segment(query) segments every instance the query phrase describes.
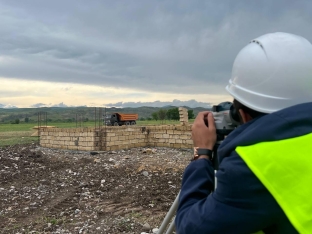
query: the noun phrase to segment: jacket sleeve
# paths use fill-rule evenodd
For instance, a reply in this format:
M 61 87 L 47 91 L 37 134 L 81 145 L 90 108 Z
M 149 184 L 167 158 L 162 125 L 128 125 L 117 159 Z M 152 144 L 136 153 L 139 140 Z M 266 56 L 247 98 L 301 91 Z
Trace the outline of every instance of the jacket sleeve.
M 184 172 L 179 200 L 179 204 L 175 221 L 176 229 L 178 234 L 202 233 L 217 234 L 223 233 L 230 234 L 230 233 L 249 234 L 262 230 L 271 225 L 275 222 L 275 218 L 281 210 L 271 195 L 249 169 L 240 157 L 235 152 L 231 156 L 223 159 L 219 167 L 217 174 L 217 188 L 213 193 L 214 172 L 211 161 L 205 159 L 201 159 L 191 162 Z

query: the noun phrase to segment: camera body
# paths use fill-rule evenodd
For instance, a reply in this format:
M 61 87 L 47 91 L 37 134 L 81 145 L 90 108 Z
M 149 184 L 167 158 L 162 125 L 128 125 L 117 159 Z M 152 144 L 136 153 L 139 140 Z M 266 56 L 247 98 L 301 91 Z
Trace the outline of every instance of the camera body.
M 240 123 L 239 115 L 238 114 L 234 107 L 232 102 L 223 102 L 221 103 L 213 106 L 212 111 L 213 117 L 214 115 L 216 129 L 217 133 L 217 141 L 222 141 L 225 137 L 227 135 L 231 133 Z

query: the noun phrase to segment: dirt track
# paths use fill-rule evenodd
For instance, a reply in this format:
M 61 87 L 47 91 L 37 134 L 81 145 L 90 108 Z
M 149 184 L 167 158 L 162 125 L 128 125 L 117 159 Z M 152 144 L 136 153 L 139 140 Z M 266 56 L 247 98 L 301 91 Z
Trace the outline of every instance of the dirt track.
M 179 190 L 183 171 L 189 162 L 190 156 L 190 151 L 163 148 L 150 149 L 137 148 L 125 151 L 107 152 L 92 155 L 88 152 L 66 151 L 41 148 L 34 144 L 0 148 L 0 233 L 131 233 L 152 232 L 153 228 L 159 227 L 165 215 L 169 209 Z

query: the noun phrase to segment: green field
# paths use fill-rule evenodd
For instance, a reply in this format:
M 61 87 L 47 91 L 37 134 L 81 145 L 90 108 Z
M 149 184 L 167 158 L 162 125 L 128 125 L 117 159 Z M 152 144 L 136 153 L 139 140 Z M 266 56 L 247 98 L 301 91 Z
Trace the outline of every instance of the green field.
M 33 137 L 30 136 L 36 131 L 35 127 L 37 127 L 38 126 L 34 123 L 21 123 L 19 124 L 0 124 L 0 146 L 12 145 L 19 144 L 24 144 L 34 142 L 38 142 L 39 140 L 37 136 Z M 92 122 L 84 122 L 78 125 L 78 124 L 72 122 L 70 123 L 52 123 L 47 125 L 52 126 L 54 126 L 60 128 L 66 128 L 85 127 L 94 127 L 96 123 Z
M 39 140 L 38 136 L 32 137 L 30 136 L 37 130 L 33 128 L 38 126 L 34 123 L 22 123 L 18 124 L 0 124 L 0 146 L 31 143 L 32 142 L 38 142 Z M 52 123 L 48 123 L 49 126 L 54 126 L 60 128 L 65 128 L 88 127 L 95 127 L 95 123 L 91 121 L 85 122 L 77 124 L 74 122 L 58 123 L 54 122 Z M 141 126 L 148 125 L 159 125 L 164 124 L 168 125 L 175 124 L 179 124 L 179 121 L 167 120 L 162 121 L 158 120 L 159 121 L 153 120 L 147 121 L 137 121 L 137 125 Z M 97 128 L 99 125 L 99 123 L 96 123 Z M 190 120 L 191 124 L 194 120 Z

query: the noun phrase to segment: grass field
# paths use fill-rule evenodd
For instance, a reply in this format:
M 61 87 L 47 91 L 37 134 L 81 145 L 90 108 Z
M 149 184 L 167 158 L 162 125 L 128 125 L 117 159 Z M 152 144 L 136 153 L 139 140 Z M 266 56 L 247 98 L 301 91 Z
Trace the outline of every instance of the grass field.
M 39 140 L 38 136 L 32 137 L 30 136 L 37 130 L 33 128 L 38 126 L 37 125 L 36 123 L 21 123 L 19 124 L 0 124 L 0 146 L 12 145 L 19 144 L 24 144 L 34 142 L 38 142 Z M 73 123 L 48 123 L 49 126 L 54 126 L 60 128 L 75 128 L 76 126 L 81 127 L 94 127 L 96 123 L 92 122 L 84 122 L 80 124 L 78 124 L 71 122 Z
M 40 141 L 38 137 L 32 137 L 30 136 L 32 132 L 30 131 L 7 131 L 5 132 L 0 132 L 0 147 L 2 146 L 20 144 L 24 144 L 29 143 L 36 142 Z
M 38 137 L 30 137 L 37 130 L 33 129 L 38 125 L 35 123 L 21 123 L 19 124 L 0 124 L 0 147 L 2 146 L 20 144 L 24 144 L 33 142 L 37 142 L 39 141 Z M 59 123 L 55 122 L 47 124 L 50 126 L 54 126 L 60 128 L 65 128 L 88 127 L 95 127 L 95 123 L 90 121 L 76 124 L 76 122 L 71 122 Z M 137 121 L 137 125 L 141 126 L 146 125 L 179 124 L 179 121 L 169 120 L 160 121 L 150 120 L 144 121 Z M 194 122 L 190 119 L 190 123 Z M 99 124 L 97 122 L 97 127 Z

